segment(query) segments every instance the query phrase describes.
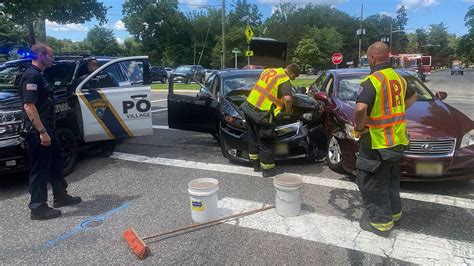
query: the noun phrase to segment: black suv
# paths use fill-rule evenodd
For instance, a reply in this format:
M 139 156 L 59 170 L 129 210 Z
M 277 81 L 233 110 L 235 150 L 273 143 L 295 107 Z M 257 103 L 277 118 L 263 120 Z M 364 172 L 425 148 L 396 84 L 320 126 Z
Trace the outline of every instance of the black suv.
M 151 66 L 150 69 L 150 77 L 152 82 L 155 81 L 160 81 L 161 83 L 165 83 L 167 82 L 168 74 L 166 70 L 163 67 L 159 66 Z
M 84 117 L 81 106 L 82 102 L 76 94 L 76 87 L 92 86 L 96 76 L 100 75 L 102 71 L 95 74 L 88 74 L 87 62 L 90 58 L 79 56 L 57 56 L 52 67 L 46 69 L 44 73 L 53 90 L 53 96 L 55 104 L 56 126 L 64 154 L 64 175 L 70 174 L 77 160 L 79 145 L 90 141 L 84 139 L 87 123 L 96 121 L 86 121 L 89 117 Z M 2 173 L 28 170 L 30 166 L 25 147 L 20 143 L 19 134 L 22 123 L 21 106 L 21 101 L 19 93 L 19 82 L 22 74 L 31 63 L 31 59 L 20 59 L 6 62 L 0 66 L 0 177 Z M 109 62 L 104 68 L 111 77 L 117 81 L 117 86 L 124 87 L 136 84 L 149 84 L 148 65 L 146 57 L 130 57 L 130 60 L 141 60 L 143 67 L 141 81 L 133 80 L 130 71 L 130 65 L 126 65 L 128 58 L 97 57 L 96 59 L 101 66 Z M 78 82 L 84 74 L 88 77 L 89 81 Z M 95 112 L 99 115 L 104 109 L 96 108 Z M 118 96 L 125 99 L 128 95 Z M 101 140 L 99 135 L 95 140 Z

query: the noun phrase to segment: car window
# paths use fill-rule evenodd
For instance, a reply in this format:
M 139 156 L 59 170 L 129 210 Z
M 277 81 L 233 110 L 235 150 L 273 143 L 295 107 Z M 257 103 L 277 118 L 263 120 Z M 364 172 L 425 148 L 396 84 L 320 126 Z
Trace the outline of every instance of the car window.
M 319 92 L 321 92 L 319 91 L 325 92 L 325 88 L 323 86 L 324 82 L 326 81 L 328 76 L 330 76 L 325 72 L 320 72 L 319 76 L 316 79 L 310 87 L 310 90 L 315 90 Z
M 18 86 L 19 80 L 24 70 L 20 65 L 9 65 L 0 69 L 0 89 L 5 88 L 13 88 L 14 86 Z
M 417 100 L 420 101 L 427 101 L 432 100 L 435 98 L 433 96 L 423 83 L 414 78 L 410 77 L 404 77 L 407 82 L 407 86 L 416 91 L 417 95 Z
M 210 90 L 211 90 L 212 83 L 214 79 L 217 75 L 218 74 L 214 74 L 212 75 L 206 80 L 205 84 L 204 84 L 207 89 Z
M 259 73 L 254 73 L 256 74 L 241 76 L 236 76 L 228 77 L 224 79 L 223 94 L 226 95 L 232 91 L 237 89 L 243 87 L 256 84 L 257 81 L 259 77 Z
M 346 101 L 356 101 L 358 96 L 358 91 L 361 83 L 364 78 L 365 77 L 359 77 L 355 76 L 357 77 L 344 77 L 339 80 L 338 89 L 337 94 L 339 99 Z
M 127 61 L 123 61 L 122 63 L 125 67 L 128 78 L 132 84 L 135 84 L 143 82 L 143 61 L 129 60 Z
M 219 97 L 220 90 L 221 84 L 221 79 L 219 75 L 216 75 L 212 84 L 210 92 L 217 98 Z

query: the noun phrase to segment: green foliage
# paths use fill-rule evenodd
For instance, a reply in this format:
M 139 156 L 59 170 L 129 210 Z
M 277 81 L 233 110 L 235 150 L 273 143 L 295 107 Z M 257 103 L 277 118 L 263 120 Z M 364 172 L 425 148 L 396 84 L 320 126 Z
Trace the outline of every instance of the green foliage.
M 0 54 L 7 54 L 12 48 L 20 46 L 27 46 L 26 37 L 26 31 L 25 27 L 16 24 L 8 20 L 6 16 L 0 16 Z M 1 13 L 1 8 L 0 11 Z
M 62 24 L 69 23 L 83 23 L 92 19 L 95 18 L 102 24 L 107 22 L 106 15 L 108 8 L 102 3 L 97 0 L 40 0 L 24 0 L 6 1 L 2 0 L 0 2 L 3 6 L 3 11 L 10 16 L 10 20 L 20 25 L 28 26 L 30 43 L 35 42 L 35 34 L 33 24 L 35 22 L 46 19 Z
M 465 16 L 465 25 L 470 29 L 470 33 L 474 33 L 474 5 L 471 5 L 469 9 Z
M 120 54 L 120 49 L 114 34 L 112 30 L 104 27 L 94 26 L 87 34 L 86 40 L 91 49 L 92 54 L 97 55 L 116 56 Z
M 303 39 L 299 42 L 297 47 L 294 52 L 294 57 L 293 61 L 301 65 L 304 69 L 308 66 L 320 65 L 322 61 L 321 58 L 321 53 L 316 42 L 313 38 L 306 38 L 308 39 Z

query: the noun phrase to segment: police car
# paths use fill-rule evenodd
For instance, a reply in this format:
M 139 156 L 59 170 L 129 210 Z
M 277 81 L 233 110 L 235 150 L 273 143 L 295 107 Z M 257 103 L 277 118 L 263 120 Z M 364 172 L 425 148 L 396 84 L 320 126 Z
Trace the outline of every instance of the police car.
M 65 156 L 64 175 L 71 173 L 77 160 L 79 148 L 85 144 L 102 141 L 149 135 L 153 134 L 151 116 L 151 93 L 148 56 L 141 56 L 114 58 L 100 57 L 95 59 L 99 62 L 100 67 L 92 73 L 88 73 L 87 63 L 90 59 L 83 56 L 64 56 L 55 58 L 55 64 L 44 72 L 45 76 L 53 88 L 56 118 L 56 127 Z M 19 134 L 21 126 L 21 101 L 19 93 L 19 81 L 22 73 L 31 63 L 31 59 L 21 59 L 0 64 L 0 173 L 28 170 L 29 166 L 26 149 L 20 140 Z

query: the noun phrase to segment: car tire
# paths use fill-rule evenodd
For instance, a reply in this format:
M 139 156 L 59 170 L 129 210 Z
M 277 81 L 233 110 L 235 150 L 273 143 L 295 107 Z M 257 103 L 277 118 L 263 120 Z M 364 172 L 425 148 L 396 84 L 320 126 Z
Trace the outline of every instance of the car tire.
M 78 144 L 75 136 L 71 130 L 64 128 L 57 129 L 57 133 L 61 146 L 63 153 L 64 159 L 63 176 L 69 175 L 73 170 L 78 158 Z
M 342 164 L 342 153 L 338 138 L 336 136 L 337 131 L 334 131 L 330 136 L 328 143 L 326 158 L 327 163 L 330 169 L 335 172 L 338 173 L 343 174 L 347 174 L 345 170 L 343 169 Z
M 222 154 L 222 155 L 230 161 L 233 161 L 232 157 L 228 154 L 228 146 L 226 141 L 225 140 L 221 131 L 221 129 L 219 129 L 219 141 Z

